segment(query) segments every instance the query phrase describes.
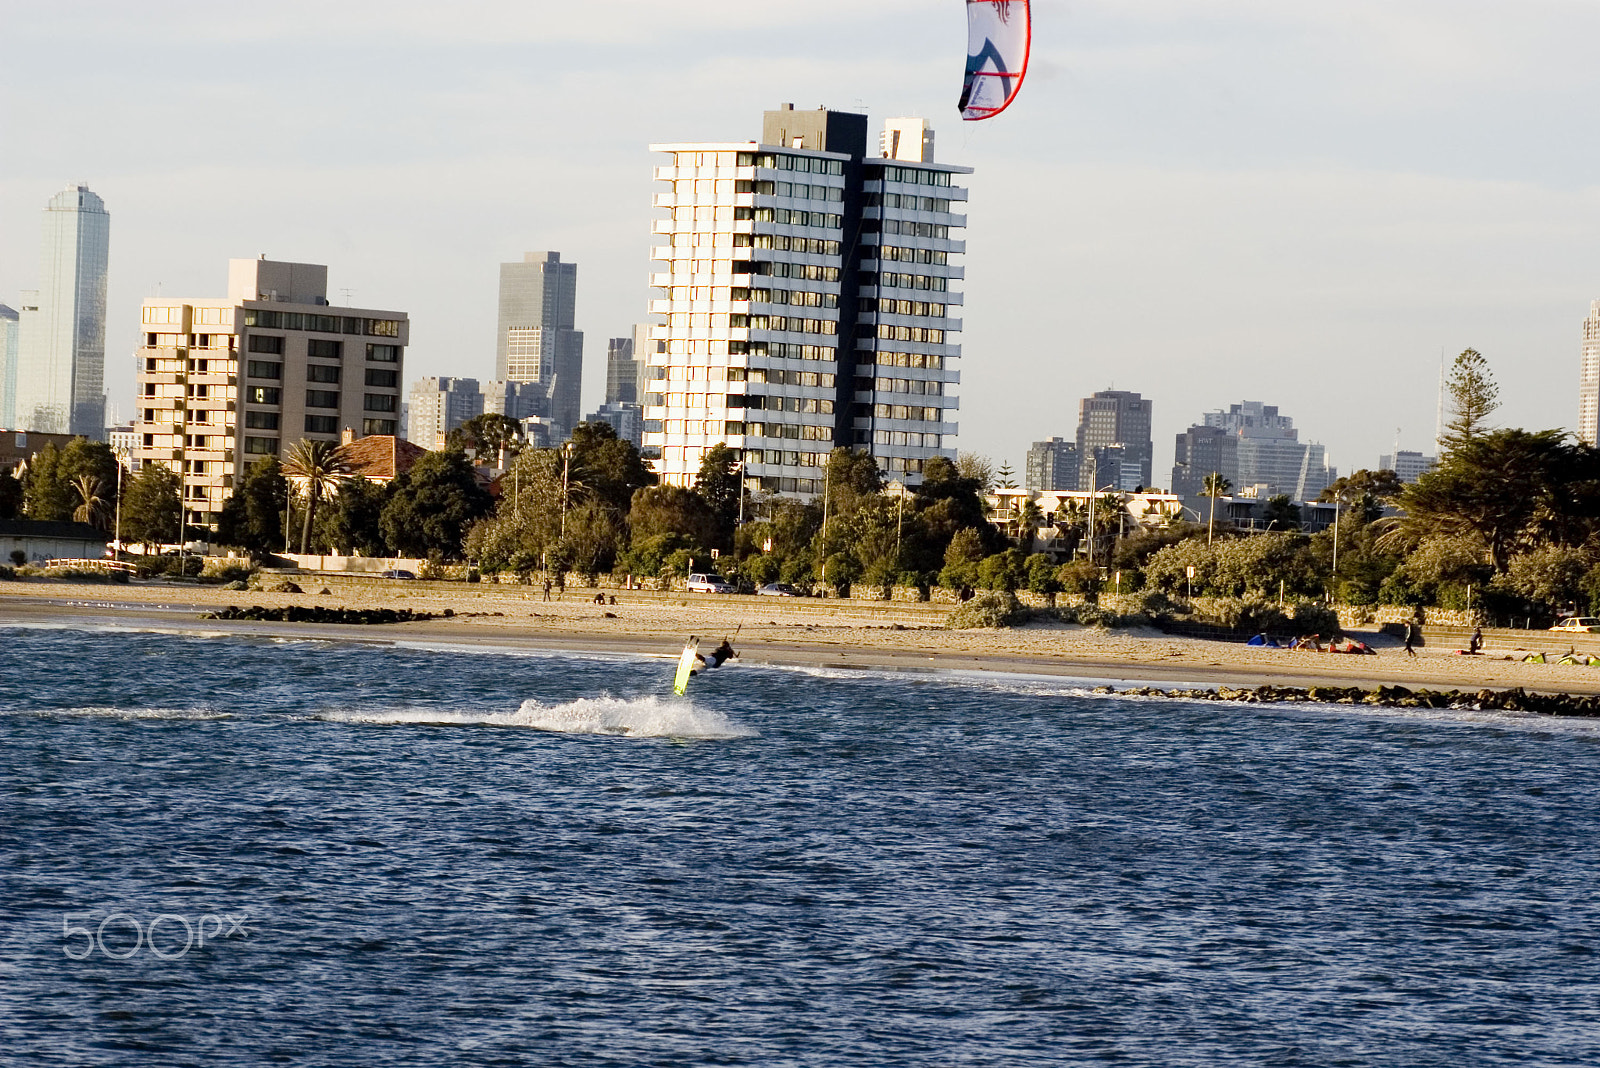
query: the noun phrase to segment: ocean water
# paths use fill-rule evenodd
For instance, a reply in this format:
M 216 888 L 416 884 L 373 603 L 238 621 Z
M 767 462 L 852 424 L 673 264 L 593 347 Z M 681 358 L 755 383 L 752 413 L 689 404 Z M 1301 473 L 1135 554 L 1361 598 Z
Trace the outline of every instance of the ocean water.
M 1600 1064 L 1600 728 L 1589 722 L 1485 714 L 1216 705 L 1100 697 L 1057 679 L 784 671 L 733 664 L 701 680 L 686 701 L 667 697 L 671 661 L 61 629 L 5 629 L 0 634 L 0 1057 L 4 1065 L 899 1065 L 1432 1066 Z

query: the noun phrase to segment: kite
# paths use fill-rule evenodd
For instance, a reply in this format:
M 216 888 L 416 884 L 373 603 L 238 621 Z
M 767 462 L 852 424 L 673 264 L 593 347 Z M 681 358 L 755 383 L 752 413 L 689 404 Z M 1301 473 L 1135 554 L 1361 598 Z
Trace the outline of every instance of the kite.
M 1031 40 L 1031 18 L 1028 0 L 966 0 L 969 26 L 969 44 L 963 88 L 958 106 L 964 120 L 972 121 L 990 118 L 1004 110 L 1016 97 L 1026 72 Z

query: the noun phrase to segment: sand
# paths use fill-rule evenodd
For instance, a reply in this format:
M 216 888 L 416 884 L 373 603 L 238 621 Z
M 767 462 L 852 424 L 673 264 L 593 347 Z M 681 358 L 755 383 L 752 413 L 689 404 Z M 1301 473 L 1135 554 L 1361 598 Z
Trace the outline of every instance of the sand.
M 945 630 L 949 606 L 792 598 L 617 592 L 618 605 L 592 603 L 593 591 L 572 590 L 547 603 L 539 587 L 301 578 L 302 595 L 235 590 L 162 580 L 110 586 L 41 580 L 0 581 L 0 625 L 53 623 L 187 632 L 288 635 L 369 641 L 409 640 L 477 646 L 674 656 L 688 633 L 715 640 L 736 634 L 742 662 L 886 670 L 992 671 L 1063 676 L 1086 680 L 1180 686 L 1240 685 L 1398 685 L 1444 689 L 1521 688 L 1544 693 L 1600 693 L 1600 668 L 1520 663 L 1521 649 L 1491 648 L 1475 659 L 1428 647 L 1411 660 L 1394 640 L 1358 631 L 1381 655 L 1364 657 L 1254 648 L 1234 643 L 1168 636 L 1156 631 L 1111 631 L 1053 623 L 1000 630 Z M 201 614 L 232 605 L 407 608 L 436 613 L 452 608 L 457 617 L 379 627 L 202 620 Z M 1564 649 L 1567 644 L 1533 631 L 1527 648 Z

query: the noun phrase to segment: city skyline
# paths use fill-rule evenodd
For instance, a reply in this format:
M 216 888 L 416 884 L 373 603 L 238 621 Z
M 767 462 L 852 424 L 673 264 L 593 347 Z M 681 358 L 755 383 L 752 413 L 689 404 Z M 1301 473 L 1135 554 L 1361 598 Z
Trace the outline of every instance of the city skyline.
M 177 160 L 134 132 L 140 108 L 159 103 L 217 123 L 256 91 L 243 71 L 292 38 L 289 29 L 223 14 L 208 29 L 236 43 L 240 73 L 171 69 L 127 100 L 106 87 L 140 82 L 130 63 L 143 46 L 201 46 L 181 4 L 158 4 L 135 18 L 111 5 L 86 5 L 87 13 L 13 12 L 6 95 L 11 151 L 0 162 L 0 301 L 15 307 L 34 282 L 38 202 L 80 174 L 119 209 L 112 259 L 107 373 L 112 403 L 127 418 L 138 302 L 159 293 L 209 292 L 208 264 L 257 253 L 336 264 L 362 287 L 350 296 L 408 307 L 418 330 L 414 374 L 491 376 L 494 267 L 531 247 L 560 248 L 586 267 L 577 321 L 598 338 L 623 334 L 647 302 L 650 141 L 736 128 L 774 99 L 925 118 L 942 131 L 941 151 L 976 167 L 964 343 L 971 358 L 992 355 L 1012 373 L 966 378 L 959 446 L 1019 465 L 1029 443 L 1072 430 L 1060 406 L 1109 381 L 1155 400 L 1155 471 L 1166 470 L 1185 409 L 1263 395 L 1296 412 L 1341 471 L 1371 465 L 1379 452 L 1432 449 L 1438 358 L 1475 346 L 1498 371 L 1507 425 L 1577 427 L 1578 328 L 1600 285 L 1586 252 L 1600 226 L 1587 145 L 1542 131 L 1582 126 L 1576 103 L 1594 80 L 1577 49 L 1600 15 L 1536 3 L 1514 12 L 1449 12 L 1423 2 L 1360 6 L 1346 17 L 1227 3 L 1200 21 L 1159 4 L 1038 3 L 1030 92 L 997 121 L 953 127 L 946 52 L 961 13 L 892 1 L 871 8 L 826 2 L 801 10 L 629 5 L 621 26 L 589 27 L 577 11 L 525 11 L 488 4 L 442 34 L 421 6 L 394 4 L 377 33 L 356 12 L 318 12 L 343 44 L 296 42 L 298 77 L 237 160 Z M 643 60 L 667 48 L 683 56 L 682 78 L 654 87 Z M 527 128 L 516 146 L 495 134 L 509 105 Z M 601 379 L 591 358 L 582 409 L 599 404 Z M 537 173 L 540 195 L 506 196 Z M 315 132 L 341 123 L 358 134 L 334 140 Z M 418 59 L 403 76 L 391 59 L 398 50 Z M 745 91 L 710 94 L 735 78 Z

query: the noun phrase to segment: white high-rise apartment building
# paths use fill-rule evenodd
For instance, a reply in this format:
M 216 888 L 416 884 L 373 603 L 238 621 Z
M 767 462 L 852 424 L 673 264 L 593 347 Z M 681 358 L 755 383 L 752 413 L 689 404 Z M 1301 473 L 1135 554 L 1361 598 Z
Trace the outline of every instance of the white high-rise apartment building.
M 1590 313 L 1583 325 L 1579 395 L 1578 439 L 1591 447 L 1600 444 L 1600 299 L 1591 303 Z
M 51 433 L 67 433 L 100 440 L 105 436 L 104 350 L 109 218 L 102 199 L 82 184 L 70 186 L 50 200 L 44 212 L 39 291 L 36 300 L 26 293 L 20 323 L 13 414 L 17 429 Z
M 181 473 L 187 524 L 213 525 L 239 474 L 262 457 L 283 455 L 295 442 L 306 438 L 338 444 L 345 436 L 396 435 L 404 348 L 410 337 L 405 313 L 328 306 L 325 266 L 264 260 L 230 260 L 227 298 L 190 300 L 151 298 L 142 303 L 144 345 L 138 352 L 135 461 L 141 465 L 157 461 Z
M 740 453 L 746 487 L 774 493 L 809 495 L 822 492 L 826 456 L 837 445 L 868 450 L 891 476 L 915 485 L 928 458 L 953 455 L 956 424 L 945 417 L 957 405 L 947 388 L 960 378 L 950 365 L 960 352 L 951 339 L 961 325 L 950 313 L 962 300 L 949 284 L 963 277 L 957 259 L 965 245 L 949 236 L 966 222 L 950 208 L 967 196 L 951 179 L 971 169 L 935 164 L 902 142 L 898 161 L 866 157 L 867 117 L 823 109 L 800 113 L 787 106 L 765 114 L 762 142 L 653 144 L 673 159 L 654 173 L 667 187 L 654 200 L 668 215 L 655 221 L 654 232 L 667 240 L 651 252 L 664 266 L 650 280 L 659 293 L 649 309 L 667 320 L 651 332 L 659 351 L 646 352 L 643 445 L 665 483 L 692 485 L 706 449 L 723 442 Z

